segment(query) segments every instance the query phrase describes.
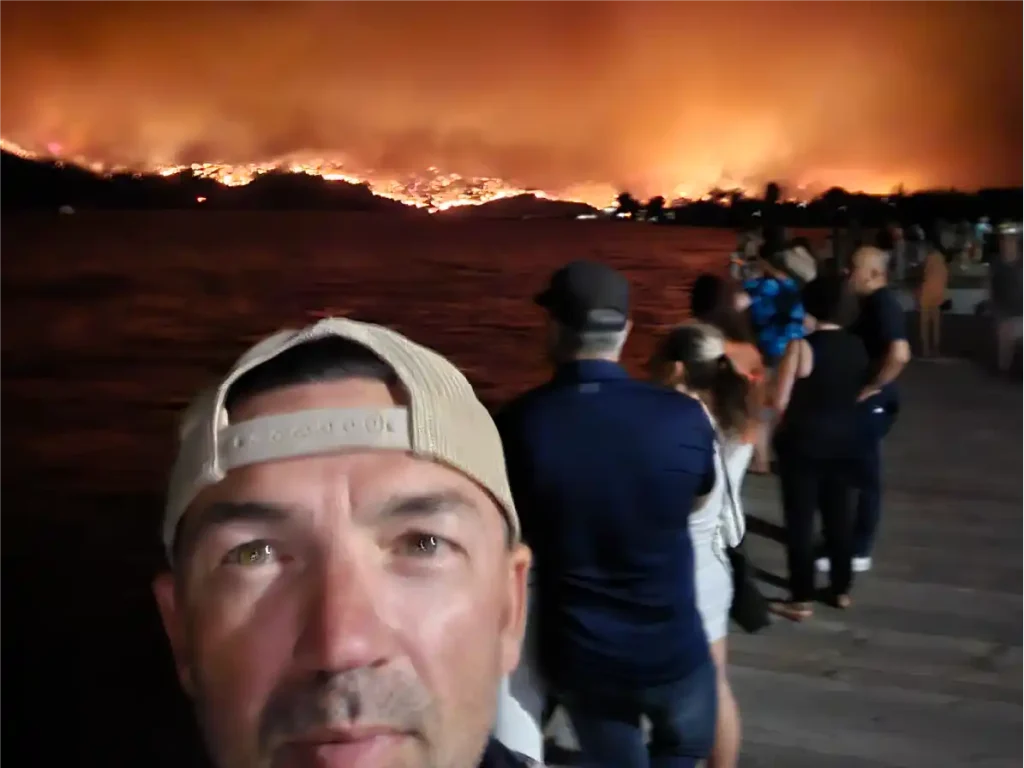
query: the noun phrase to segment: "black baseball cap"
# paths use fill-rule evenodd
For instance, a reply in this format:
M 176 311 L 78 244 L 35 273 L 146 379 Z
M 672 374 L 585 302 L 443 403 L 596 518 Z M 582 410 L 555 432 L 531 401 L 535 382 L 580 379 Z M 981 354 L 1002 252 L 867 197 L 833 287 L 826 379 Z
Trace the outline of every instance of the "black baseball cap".
M 548 311 L 551 316 L 564 325 L 578 331 L 622 331 L 628 323 L 629 307 L 629 283 L 626 277 L 606 264 L 582 260 L 572 262 L 561 268 L 552 275 L 548 287 L 535 297 L 535 303 Z

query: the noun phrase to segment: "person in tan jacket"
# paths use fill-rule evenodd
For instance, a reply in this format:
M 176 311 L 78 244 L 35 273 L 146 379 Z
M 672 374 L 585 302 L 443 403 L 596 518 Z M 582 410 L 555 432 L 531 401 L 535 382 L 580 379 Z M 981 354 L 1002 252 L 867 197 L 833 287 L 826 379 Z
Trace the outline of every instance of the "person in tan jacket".
M 923 357 L 930 357 L 941 353 L 941 308 L 946 296 L 948 281 L 948 269 L 945 258 L 940 250 L 932 247 L 924 259 L 922 279 L 917 291 L 917 301 L 919 308 L 921 353 Z

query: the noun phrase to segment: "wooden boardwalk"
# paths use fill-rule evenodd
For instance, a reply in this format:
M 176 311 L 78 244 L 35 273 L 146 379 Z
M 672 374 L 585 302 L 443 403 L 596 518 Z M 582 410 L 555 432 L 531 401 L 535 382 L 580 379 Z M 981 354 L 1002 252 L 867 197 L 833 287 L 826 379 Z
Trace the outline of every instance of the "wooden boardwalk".
M 744 737 L 741 765 L 745 768 L 926 768 L 973 766 L 1018 768 L 1022 763 L 1022 391 L 1019 383 L 996 380 L 968 361 L 914 362 L 902 379 L 904 410 L 885 447 L 884 516 L 872 572 L 857 577 L 854 609 L 843 613 L 820 605 L 813 620 L 799 625 L 779 621 L 758 636 L 730 635 L 730 674 L 741 707 Z M 743 488 L 747 514 L 754 518 L 748 546 L 752 561 L 766 572 L 768 595 L 782 594 L 772 583 L 785 574 L 783 546 L 772 538 L 781 519 L 774 479 L 749 478 Z M 559 744 L 572 743 L 563 719 L 557 716 L 553 726 Z

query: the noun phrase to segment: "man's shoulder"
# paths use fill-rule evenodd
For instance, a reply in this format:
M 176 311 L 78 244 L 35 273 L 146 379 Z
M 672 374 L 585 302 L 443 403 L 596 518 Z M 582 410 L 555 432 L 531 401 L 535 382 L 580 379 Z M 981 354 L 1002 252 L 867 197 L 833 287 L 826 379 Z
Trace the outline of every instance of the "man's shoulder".
M 511 750 L 493 737 L 488 743 L 484 753 L 477 768 L 546 768 L 544 763 L 520 754 Z
M 871 344 L 871 339 L 878 338 L 893 340 L 902 340 L 906 338 L 905 319 L 904 310 L 894 291 L 888 286 L 883 286 L 864 298 L 858 318 L 850 327 L 851 331 L 865 339 L 866 343 Z
M 638 407 L 656 408 L 658 412 L 666 415 L 691 416 L 698 414 L 703 415 L 703 410 L 698 401 L 664 385 L 637 379 L 615 381 L 615 387 L 609 388 L 608 393 L 626 407 L 632 404 Z
M 521 393 L 509 401 L 496 412 L 495 419 L 499 426 L 511 423 L 520 418 L 533 407 L 543 402 L 546 395 L 552 390 L 552 382 L 547 382 L 541 385 Z
M 498 411 L 496 418 L 505 419 L 523 415 L 534 409 L 546 407 L 565 398 L 585 397 L 589 399 L 596 395 L 621 396 L 619 395 L 659 398 L 671 402 L 677 398 L 678 393 L 662 385 L 630 377 L 594 381 L 566 382 L 551 381 L 523 393 L 511 400 Z
M 714 429 L 704 407 L 696 398 L 682 394 L 674 390 L 656 385 L 648 385 L 643 394 L 643 404 L 656 416 L 659 430 L 662 434 L 666 432 L 678 435 L 685 434 L 698 435 L 710 438 L 714 433 Z
M 508 403 L 495 417 L 499 430 L 504 433 L 521 428 L 540 419 L 556 418 L 569 399 L 586 397 L 589 401 L 596 397 L 603 404 L 616 409 L 635 409 L 641 415 L 649 411 L 660 420 L 666 419 L 678 424 L 678 420 L 706 419 L 699 402 L 662 385 L 634 378 L 622 378 L 592 383 L 600 387 L 593 392 L 586 389 L 587 383 L 567 385 L 559 385 L 552 382 L 524 393 Z
M 884 286 L 874 293 L 876 304 L 876 311 L 888 320 L 894 322 L 902 323 L 904 316 L 904 310 L 894 290 L 888 286 Z
M 865 304 L 870 307 L 876 308 L 880 310 L 889 309 L 900 306 L 899 301 L 894 290 L 888 284 L 877 289 L 866 298 Z

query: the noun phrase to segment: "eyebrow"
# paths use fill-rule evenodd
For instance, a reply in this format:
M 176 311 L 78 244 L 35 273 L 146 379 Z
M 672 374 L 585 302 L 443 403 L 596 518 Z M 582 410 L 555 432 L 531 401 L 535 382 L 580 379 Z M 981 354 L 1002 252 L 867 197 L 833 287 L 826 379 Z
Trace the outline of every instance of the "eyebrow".
M 403 496 L 396 496 L 388 500 L 381 508 L 378 514 L 380 518 L 404 518 L 425 517 L 463 510 L 477 512 L 477 507 L 465 495 L 453 490 L 414 494 Z
M 455 490 L 446 490 L 432 493 L 413 494 L 408 496 L 399 496 L 391 499 L 383 506 L 378 514 L 380 518 L 419 518 L 448 513 L 476 515 L 479 519 L 480 507 L 465 495 Z M 502 514 L 506 548 L 510 549 L 514 546 L 516 537 L 510 521 Z M 501 505 L 495 502 L 499 509 Z
M 289 517 L 288 510 L 282 506 L 258 502 L 238 502 L 220 501 L 196 511 L 185 521 L 175 546 L 175 560 L 179 562 L 184 558 L 206 530 L 233 522 L 281 522 Z

